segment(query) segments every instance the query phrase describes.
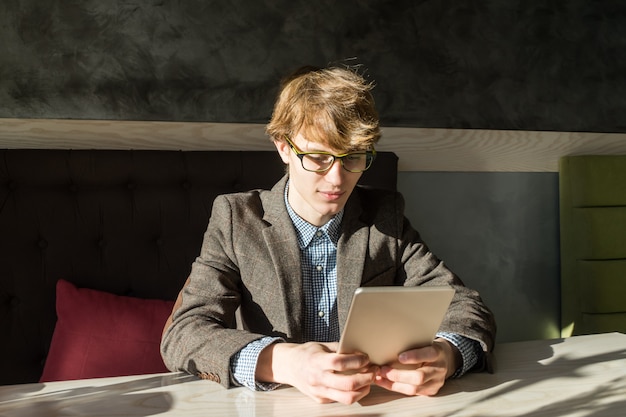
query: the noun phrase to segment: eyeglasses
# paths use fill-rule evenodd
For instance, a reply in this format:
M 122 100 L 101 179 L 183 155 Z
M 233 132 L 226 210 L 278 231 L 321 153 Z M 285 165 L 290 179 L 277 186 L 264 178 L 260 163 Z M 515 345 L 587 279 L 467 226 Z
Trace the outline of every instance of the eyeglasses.
M 359 173 L 365 171 L 370 168 L 376 156 L 375 150 L 350 153 L 335 155 L 328 152 L 302 152 L 285 136 L 287 142 L 295 154 L 301 161 L 303 169 L 307 171 L 321 173 L 328 171 L 333 165 L 336 160 L 340 160 L 342 167 L 347 171 L 353 173 Z

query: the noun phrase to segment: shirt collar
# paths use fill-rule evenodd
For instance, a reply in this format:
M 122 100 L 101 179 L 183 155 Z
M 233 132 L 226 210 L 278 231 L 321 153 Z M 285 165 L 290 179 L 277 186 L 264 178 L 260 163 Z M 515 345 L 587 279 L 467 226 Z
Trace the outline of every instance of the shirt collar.
M 336 247 L 338 242 L 344 210 L 343 209 L 334 216 L 326 223 L 319 227 L 315 226 L 303 219 L 293 210 L 288 201 L 288 196 L 289 182 L 287 182 L 284 194 L 284 199 L 287 210 L 295 228 L 300 249 L 303 249 L 307 247 L 315 236 L 318 231 L 325 233 Z

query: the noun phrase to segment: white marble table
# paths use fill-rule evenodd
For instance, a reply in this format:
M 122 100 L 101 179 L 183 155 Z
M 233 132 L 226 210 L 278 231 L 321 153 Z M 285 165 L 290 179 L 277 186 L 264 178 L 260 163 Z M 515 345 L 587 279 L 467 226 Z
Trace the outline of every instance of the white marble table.
M 148 375 L 8 386 L 0 386 L 0 417 L 65 416 L 244 416 L 248 417 L 273 416 L 367 416 L 372 417 L 397 416 L 518 416 L 560 416 L 617 417 L 626 416 L 626 335 L 617 333 L 558 339 L 498 344 L 495 352 L 497 369 L 494 374 L 471 374 L 457 380 L 449 381 L 437 397 L 406 397 L 377 388 L 361 402 L 349 406 L 338 404 L 318 405 L 291 387 L 267 393 L 257 393 L 241 388 L 227 390 L 217 384 L 179 373 Z

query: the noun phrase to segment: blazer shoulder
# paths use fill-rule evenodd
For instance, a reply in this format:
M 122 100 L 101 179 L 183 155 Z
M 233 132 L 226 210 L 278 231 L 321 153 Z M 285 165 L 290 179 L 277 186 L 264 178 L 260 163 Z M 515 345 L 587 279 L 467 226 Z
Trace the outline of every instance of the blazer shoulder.
M 358 186 L 355 190 L 356 197 L 358 202 L 361 206 L 365 217 L 388 216 L 392 214 L 404 214 L 404 199 L 401 193 L 397 191 L 382 189 Z
M 271 190 L 261 189 L 255 189 L 247 191 L 220 195 L 216 197 L 213 203 L 213 213 L 221 216 L 228 212 L 231 217 L 239 219 L 263 219 L 270 222 L 279 217 L 286 211 L 283 200 L 284 192 L 284 180 L 276 184 Z
M 218 195 L 213 202 L 213 212 L 220 213 L 227 211 L 231 212 L 233 216 L 238 217 L 237 214 L 258 214 L 261 218 L 263 211 L 262 194 L 269 191 L 257 189 L 241 192 Z
M 401 193 L 395 190 L 391 190 L 387 189 L 370 187 L 366 186 L 357 185 L 355 189 L 358 194 L 373 199 L 378 199 L 383 200 L 390 199 L 394 199 L 398 197 L 401 197 Z

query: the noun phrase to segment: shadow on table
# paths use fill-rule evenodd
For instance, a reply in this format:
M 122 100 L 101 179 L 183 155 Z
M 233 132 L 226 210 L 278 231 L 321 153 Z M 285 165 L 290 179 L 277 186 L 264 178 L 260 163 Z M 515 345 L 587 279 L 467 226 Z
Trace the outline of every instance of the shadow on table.
M 626 349 L 618 347 L 612 351 L 597 355 L 581 356 L 563 355 L 553 360 L 553 346 L 564 343 L 564 339 L 556 339 L 542 351 L 530 349 L 522 354 L 530 356 L 519 358 L 515 362 L 509 358 L 509 363 L 513 363 L 500 371 L 496 370 L 493 380 L 502 387 L 492 391 L 480 400 L 484 401 L 514 392 L 551 379 L 578 379 L 586 378 L 583 368 L 590 366 L 600 367 L 604 363 L 626 359 Z M 616 416 L 622 414 L 626 404 L 626 398 L 622 395 L 624 391 L 624 378 L 616 378 L 607 382 L 603 382 L 589 390 L 583 395 L 572 396 L 527 414 L 519 414 L 518 417 L 524 417 L 540 415 L 549 417 L 562 415 L 564 410 L 574 410 L 587 416 Z M 610 397 L 624 399 L 608 404 L 600 404 L 603 400 Z M 485 382 L 490 378 L 484 378 Z M 545 364 L 541 362 L 547 360 Z
M 152 376 L 133 381 L 65 389 L 37 394 L 35 392 L 42 389 L 46 384 L 32 384 L 33 390 L 25 396 L 24 386 L 19 391 L 21 395 L 11 399 L 0 399 L 0 417 L 45 416 L 59 415 L 66 413 L 85 416 L 103 412 L 119 415 L 148 416 L 162 413 L 171 409 L 173 397 L 168 392 L 155 392 L 151 393 L 141 392 L 150 389 L 179 384 L 198 379 L 193 376 L 185 374 L 168 374 Z
M 522 390 L 537 383 L 559 378 L 586 378 L 582 368 L 592 365 L 600 367 L 602 363 L 615 361 L 626 358 L 626 349 L 620 348 L 603 354 L 584 357 L 573 357 L 566 355 L 550 360 L 554 355 L 554 346 L 564 343 L 564 339 L 556 339 L 549 344 L 528 342 L 531 348 L 523 351 L 523 357 L 508 357 L 500 362 L 507 365 L 498 366 L 499 352 L 495 352 L 496 368 L 494 373 L 469 374 L 459 379 L 448 381 L 436 396 L 444 397 L 464 392 L 485 391 L 485 396 L 480 397 L 480 401 L 486 401 Z M 626 407 L 626 396 L 622 395 L 624 391 L 624 378 L 617 378 L 611 381 L 602 383 L 583 395 L 553 403 L 548 406 L 527 414 L 518 414 L 517 417 L 543 416 L 548 417 L 563 415 L 563 410 L 576 410 L 589 417 L 610 416 L 622 415 Z M 375 390 L 358 403 L 364 406 L 374 405 L 396 400 L 405 397 L 399 394 L 390 395 L 386 393 L 377 395 Z M 624 399 L 608 404 L 601 404 L 602 400 L 609 397 Z M 501 356 L 507 356 L 508 352 L 504 351 Z

